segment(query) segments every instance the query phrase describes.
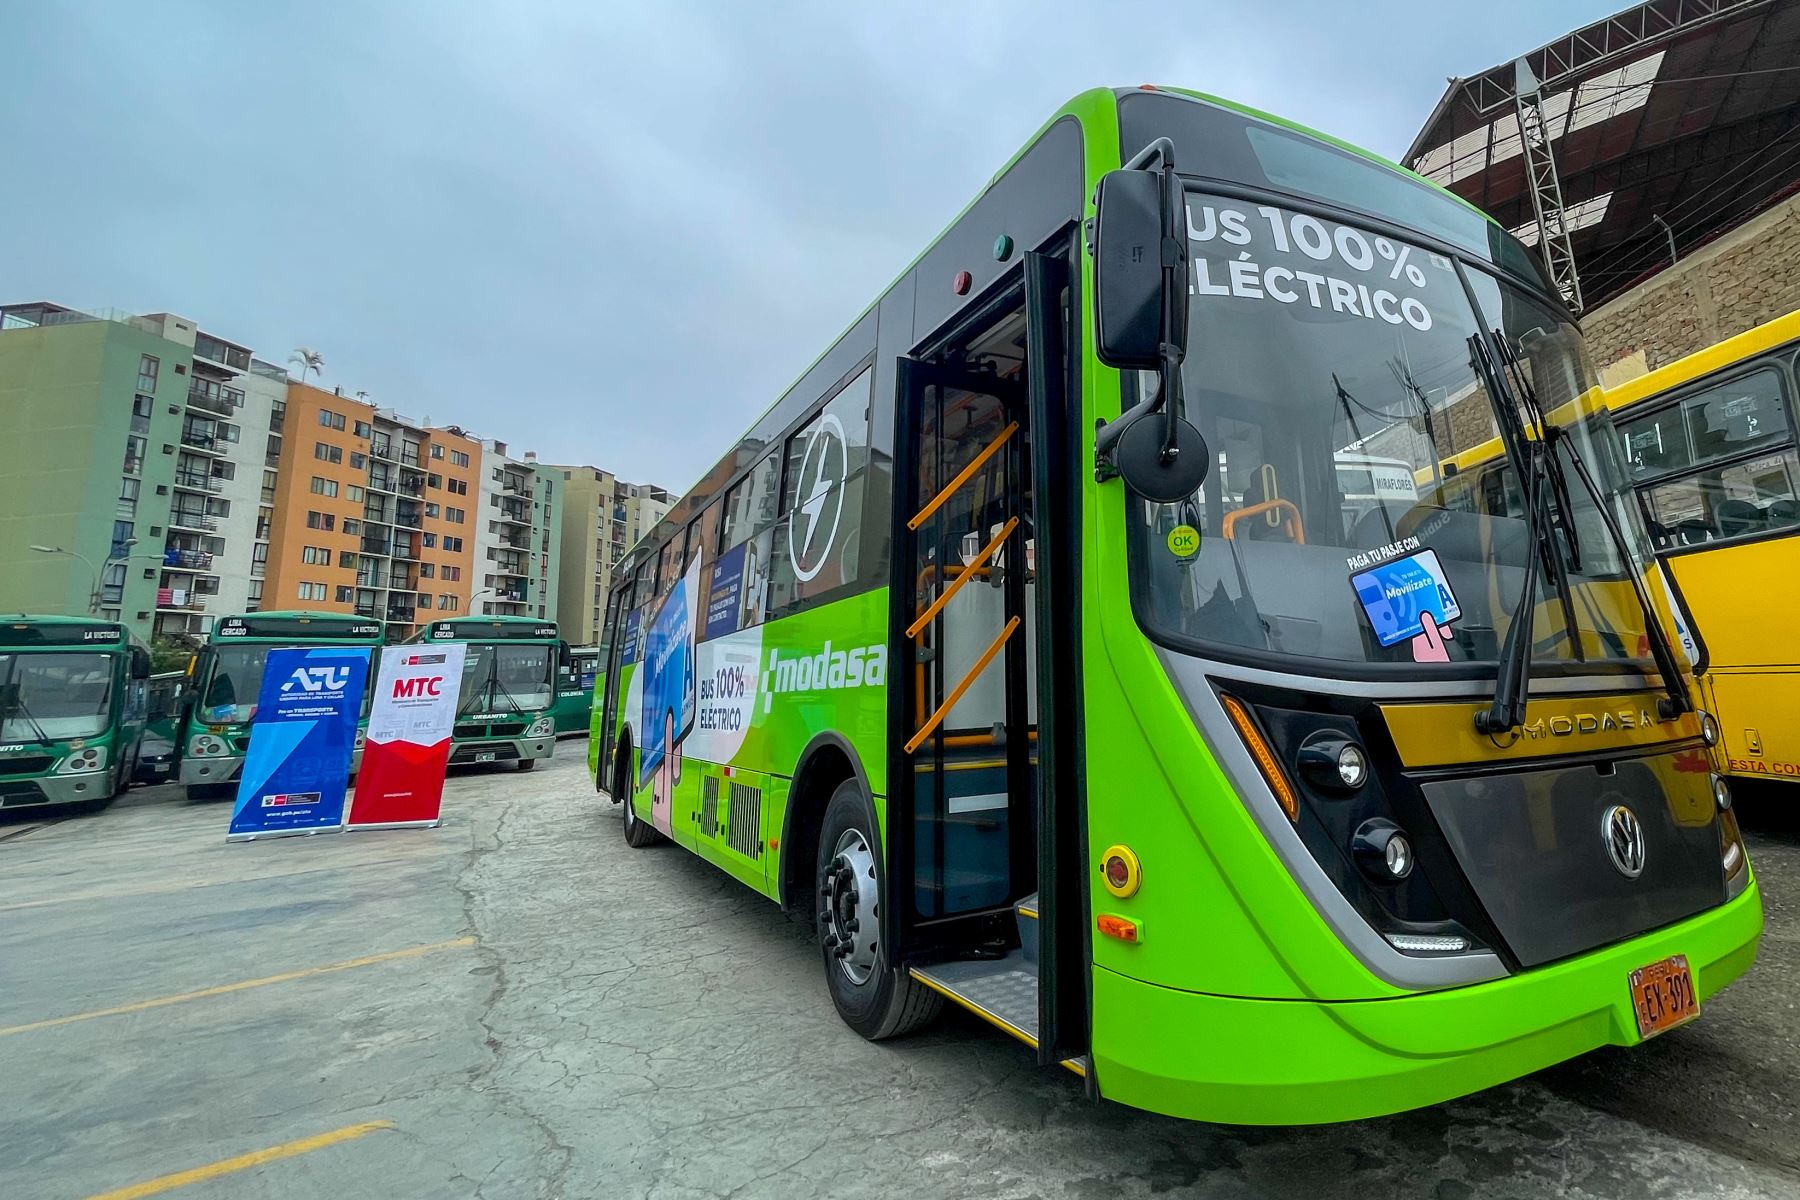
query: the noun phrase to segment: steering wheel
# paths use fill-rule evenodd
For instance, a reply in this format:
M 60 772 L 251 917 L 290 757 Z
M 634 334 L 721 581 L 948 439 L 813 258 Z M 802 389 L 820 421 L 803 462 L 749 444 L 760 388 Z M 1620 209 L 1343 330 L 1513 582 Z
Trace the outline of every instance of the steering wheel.
M 1285 516 L 1281 526 L 1291 542 L 1298 544 L 1306 544 L 1299 509 L 1293 503 L 1284 499 L 1274 499 L 1246 506 L 1225 515 L 1222 521 L 1222 535 L 1228 539 L 1235 539 L 1234 530 L 1238 522 L 1272 512 L 1280 512 Z

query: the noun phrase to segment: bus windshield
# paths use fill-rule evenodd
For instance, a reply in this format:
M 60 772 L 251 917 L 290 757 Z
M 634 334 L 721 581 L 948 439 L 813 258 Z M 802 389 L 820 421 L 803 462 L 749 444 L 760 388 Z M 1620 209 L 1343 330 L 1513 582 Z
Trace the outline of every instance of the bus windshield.
M 215 648 L 212 672 L 204 687 L 198 706 L 201 721 L 216 724 L 244 723 L 254 719 L 267 656 L 273 647 L 241 644 Z
M 1577 332 L 1563 317 L 1481 268 L 1397 239 L 1293 209 L 1190 192 L 1188 212 L 1193 284 L 1183 406 L 1209 444 L 1214 466 L 1199 492 L 1176 504 L 1140 503 L 1135 559 L 1140 612 L 1154 629 L 1207 644 L 1360 664 L 1494 661 L 1520 599 L 1528 551 L 1525 506 L 1474 351 L 1479 336 L 1532 387 L 1548 423 L 1560 427 L 1555 556 L 1541 572 L 1532 626 L 1534 658 L 1572 660 L 1637 658 L 1646 626 L 1627 572 L 1636 568 L 1613 544 L 1572 463 L 1577 454 L 1606 496 L 1623 481 L 1623 468 Z M 1626 504 L 1613 509 L 1634 540 L 1640 527 Z
M 553 679 L 554 647 L 545 644 L 517 643 L 470 643 L 467 647 L 458 704 L 459 716 L 476 712 L 508 714 L 537 712 L 549 708 L 553 701 Z
M 24 654 L 0 654 L 0 741 L 39 741 L 93 736 L 103 733 L 108 725 L 112 692 L 112 660 L 105 654 L 86 652 L 55 652 Z

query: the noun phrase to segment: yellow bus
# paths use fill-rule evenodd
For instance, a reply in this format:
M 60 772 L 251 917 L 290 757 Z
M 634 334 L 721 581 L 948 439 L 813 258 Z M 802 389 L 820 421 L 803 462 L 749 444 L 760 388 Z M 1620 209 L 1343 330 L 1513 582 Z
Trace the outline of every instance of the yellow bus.
M 1660 558 L 1697 629 L 1704 706 L 1720 720 L 1728 774 L 1744 778 L 1800 779 L 1800 629 L 1792 619 L 1791 590 L 1800 572 L 1800 463 L 1796 454 L 1794 403 L 1800 348 L 1800 310 L 1712 346 L 1606 393 L 1618 426 L 1628 472 Z

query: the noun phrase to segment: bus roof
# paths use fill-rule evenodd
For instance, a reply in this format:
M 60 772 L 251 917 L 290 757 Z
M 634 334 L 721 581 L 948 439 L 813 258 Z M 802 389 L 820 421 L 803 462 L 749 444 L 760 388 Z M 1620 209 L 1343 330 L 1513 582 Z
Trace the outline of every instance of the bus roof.
M 266 639 L 340 641 L 377 644 L 383 639 L 384 625 L 380 620 L 353 614 L 296 610 L 274 610 L 224 616 L 215 621 L 211 634 L 212 639 L 233 641 Z
M 1682 358 L 1606 392 L 1606 404 L 1616 412 L 1697 378 L 1728 367 L 1791 341 L 1800 340 L 1800 310 L 1796 310 Z
M 1057 109 L 989 179 L 986 184 L 856 316 L 747 426 L 754 430 L 847 337 L 880 306 L 883 298 L 911 274 L 975 206 L 1058 122 L 1073 117 L 1081 126 L 1084 134 L 1082 153 L 1089 171 L 1117 166 L 1124 158 L 1118 143 L 1117 111 L 1120 98 L 1138 91 L 1158 93 L 1174 99 L 1207 104 L 1281 127 L 1339 149 L 1394 172 L 1453 202 L 1494 228 L 1500 228 L 1490 216 L 1461 196 L 1393 161 L 1351 143 L 1250 106 L 1196 90 L 1147 84 L 1136 87 L 1095 87 L 1077 94 Z M 735 445 L 683 490 L 667 512 L 626 551 L 615 565 L 609 587 L 629 579 L 642 553 L 654 549 L 694 517 L 684 509 L 683 501 L 736 453 Z M 1092 196 L 1083 201 L 1084 216 L 1092 217 Z M 1104 113 L 1114 117 L 1110 124 L 1098 120 Z M 974 289 L 967 300 L 974 301 L 980 289 Z
M 511 615 L 461 617 L 432 621 L 415 639 L 428 642 L 505 640 L 512 641 L 556 641 L 560 635 L 556 622 L 541 618 Z
M 84 616 L 21 614 L 0 615 L 0 645 L 17 648 L 87 646 L 128 646 L 135 640 L 126 627 L 119 622 Z

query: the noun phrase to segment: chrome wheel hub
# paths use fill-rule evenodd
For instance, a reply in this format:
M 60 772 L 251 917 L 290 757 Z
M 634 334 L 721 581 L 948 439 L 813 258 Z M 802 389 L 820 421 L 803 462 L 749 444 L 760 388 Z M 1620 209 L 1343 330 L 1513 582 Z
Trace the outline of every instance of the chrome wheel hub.
M 879 936 L 879 899 L 874 854 L 866 837 L 853 828 L 842 833 L 821 879 L 819 918 L 822 944 L 827 954 L 835 958 L 848 979 L 857 986 L 865 984 L 874 972 Z

